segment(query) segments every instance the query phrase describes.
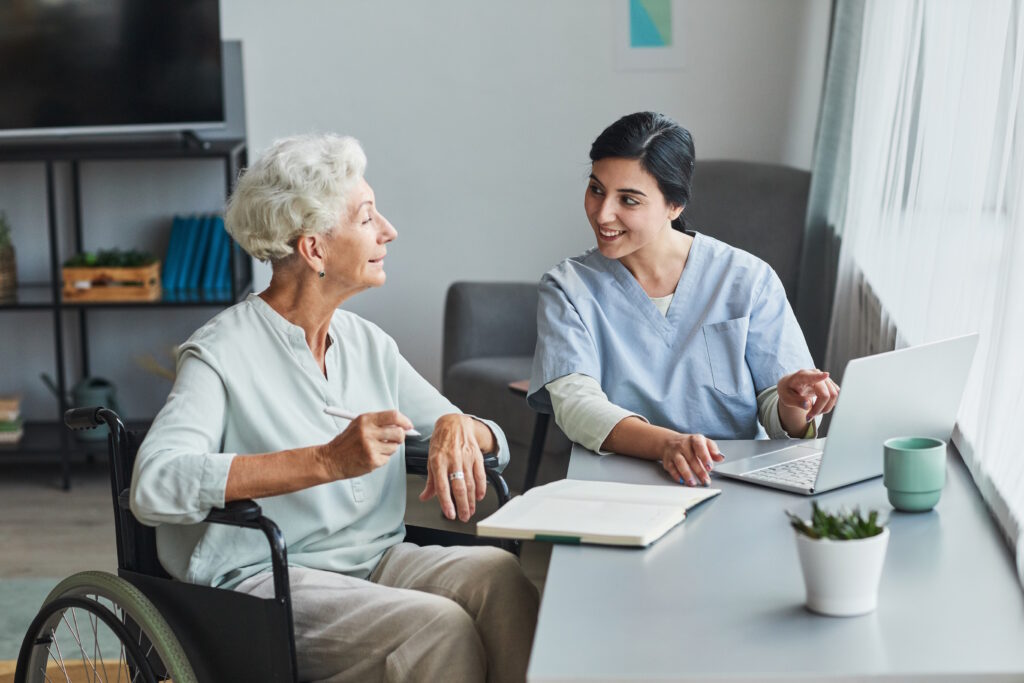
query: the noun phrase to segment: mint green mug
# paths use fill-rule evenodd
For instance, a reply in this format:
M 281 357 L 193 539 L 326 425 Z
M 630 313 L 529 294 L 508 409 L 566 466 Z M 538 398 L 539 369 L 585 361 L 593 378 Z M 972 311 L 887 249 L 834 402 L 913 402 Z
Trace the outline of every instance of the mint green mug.
M 946 443 L 942 440 L 929 437 L 899 437 L 888 439 L 884 444 L 883 483 L 887 489 L 889 502 L 898 510 L 910 512 L 922 512 L 930 510 L 938 503 L 945 483 L 946 467 Z

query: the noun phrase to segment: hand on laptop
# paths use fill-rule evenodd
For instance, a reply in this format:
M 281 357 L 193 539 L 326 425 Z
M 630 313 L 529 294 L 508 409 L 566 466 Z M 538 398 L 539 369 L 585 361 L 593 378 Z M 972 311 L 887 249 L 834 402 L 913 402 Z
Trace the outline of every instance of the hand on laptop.
M 830 412 L 834 407 L 839 394 L 839 386 L 829 378 L 829 373 L 815 369 L 797 371 L 780 379 L 777 385 L 779 404 L 779 415 L 783 426 L 791 436 L 802 436 L 807 430 L 807 425 L 818 416 Z

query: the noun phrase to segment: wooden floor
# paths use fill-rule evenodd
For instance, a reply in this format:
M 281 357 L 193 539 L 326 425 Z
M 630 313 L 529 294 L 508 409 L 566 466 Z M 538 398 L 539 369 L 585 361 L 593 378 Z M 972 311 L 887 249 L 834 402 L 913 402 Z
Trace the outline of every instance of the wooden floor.
M 59 683 L 92 683 L 96 680 L 91 669 L 84 663 L 67 662 L 64 666 L 53 665 L 47 668 L 47 679 Z M 0 683 L 14 683 L 15 661 L 0 661 Z M 131 678 L 126 668 L 122 668 L 121 673 L 114 669 L 104 672 L 104 676 L 99 680 L 122 680 L 129 681 Z
M 73 488 L 69 493 L 59 489 L 57 466 L 3 464 L 0 473 L 0 566 L 0 579 L 11 578 L 63 577 L 81 570 L 91 569 L 116 570 L 116 546 L 108 475 L 105 464 L 99 463 L 92 466 L 83 463 L 74 467 Z

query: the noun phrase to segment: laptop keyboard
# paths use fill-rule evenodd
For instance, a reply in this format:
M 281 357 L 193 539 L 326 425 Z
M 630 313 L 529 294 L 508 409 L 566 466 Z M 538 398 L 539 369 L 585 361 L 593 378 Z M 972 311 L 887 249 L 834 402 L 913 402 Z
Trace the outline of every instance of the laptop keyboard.
M 744 474 L 745 478 L 789 485 L 805 489 L 811 489 L 815 483 L 821 462 L 821 452 L 815 455 L 774 465 Z

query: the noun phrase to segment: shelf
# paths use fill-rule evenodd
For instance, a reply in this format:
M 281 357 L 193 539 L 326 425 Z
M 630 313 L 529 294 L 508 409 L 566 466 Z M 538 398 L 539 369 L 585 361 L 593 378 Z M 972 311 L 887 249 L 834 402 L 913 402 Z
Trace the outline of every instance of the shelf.
M 53 313 L 55 372 L 59 395 L 66 394 L 70 381 L 65 347 L 66 327 L 77 326 L 78 333 L 74 338 L 80 354 L 76 372 L 84 376 L 90 375 L 88 321 L 87 309 L 122 311 L 156 309 L 166 312 L 173 309 L 226 308 L 244 299 L 252 289 L 252 262 L 236 247 L 231 250 L 231 291 L 170 293 L 155 301 L 62 301 L 60 225 L 62 214 L 59 209 L 55 166 L 66 163 L 70 166 L 70 188 L 60 188 L 65 199 L 70 199 L 71 226 L 74 230 L 74 249 L 80 251 L 83 245 L 81 162 L 95 160 L 133 160 L 216 159 L 223 165 L 224 195 L 228 196 L 247 160 L 245 138 L 212 135 L 204 139 L 186 133 L 181 135 L 139 136 L 114 136 L 0 141 L 0 162 L 43 162 L 45 170 L 50 280 L 44 284 L 18 283 L 13 300 L 0 301 L 0 311 L 49 311 Z M 84 457 L 90 461 L 98 454 L 105 458 L 106 439 L 81 442 L 58 421 L 26 422 L 24 436 L 17 445 L 0 444 L 0 457 L 10 463 L 60 460 L 63 488 L 70 489 L 70 459 Z
M 62 431 L 67 431 L 67 427 L 55 421 L 33 421 L 24 423 L 24 435 L 18 444 L 0 444 L 0 457 L 17 456 L 33 457 L 46 456 L 56 457 L 62 455 Z M 98 455 L 107 456 L 107 440 L 79 441 L 70 431 L 68 435 L 69 456 L 93 456 Z M 148 429 L 149 421 L 127 423 L 128 430 Z M 103 431 L 107 431 L 104 426 Z
M 221 291 L 215 292 L 164 293 L 161 299 L 153 301 L 126 301 L 122 302 L 104 301 L 91 302 L 85 301 L 60 301 L 55 304 L 50 285 L 46 284 L 27 284 L 18 286 L 15 299 L 8 301 L 0 301 L 0 310 L 51 310 L 57 307 L 66 309 L 153 308 L 223 307 L 232 305 L 244 299 L 251 290 L 251 281 L 240 284 L 238 301 L 232 299 L 230 293 Z
M 54 301 L 51 284 L 19 284 L 16 288 L 15 299 L 5 301 L 0 299 L 0 310 L 48 310 L 54 308 Z
M 84 308 L 92 309 L 121 308 L 159 308 L 218 307 L 230 306 L 238 302 L 231 298 L 230 291 L 226 292 L 199 292 L 177 293 L 165 292 L 162 298 L 154 301 L 126 301 L 122 302 L 108 301 L 89 302 L 85 301 L 62 302 L 60 307 L 77 309 Z M 243 300 L 249 293 L 251 289 L 251 282 L 241 284 L 238 301 Z
M 24 427 L 24 434 L 19 444 L 0 444 L 0 455 L 22 455 L 26 456 L 47 455 L 57 456 L 61 454 L 62 445 L 61 432 L 67 428 L 57 422 L 25 422 Z M 79 442 L 72 435 L 69 439 L 69 450 L 71 454 L 82 455 L 106 453 L 106 441 Z
M 0 145 L 0 162 L 28 162 L 66 160 L 83 160 L 152 159 L 222 157 L 235 155 L 244 150 L 245 141 L 233 138 L 204 140 L 205 148 L 193 142 L 186 142 L 181 137 L 173 136 L 127 138 L 115 136 L 97 138 L 70 140 L 57 138 L 53 140 L 4 140 Z

